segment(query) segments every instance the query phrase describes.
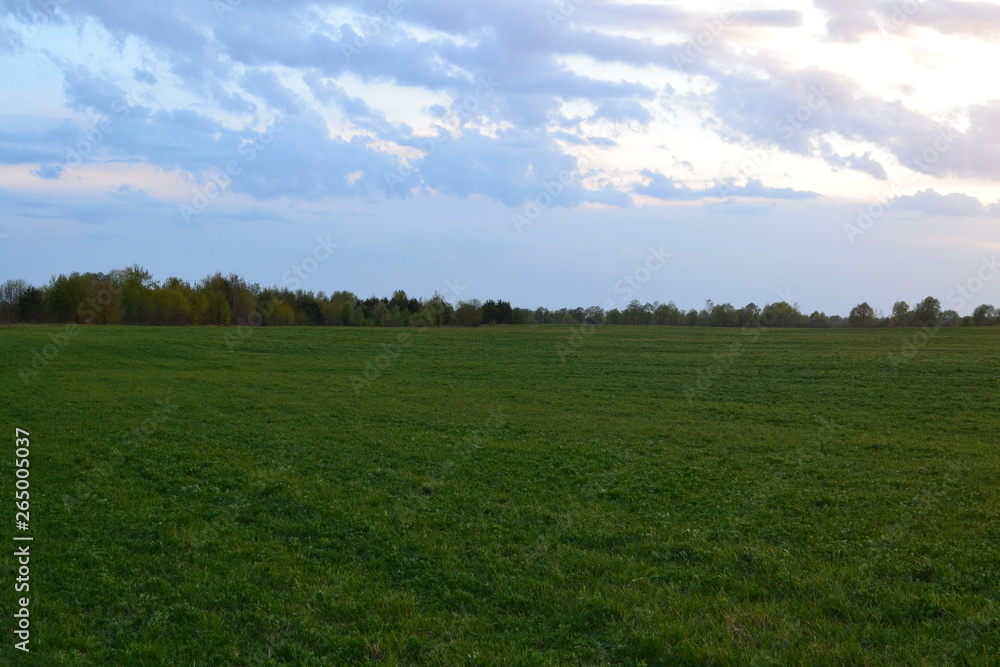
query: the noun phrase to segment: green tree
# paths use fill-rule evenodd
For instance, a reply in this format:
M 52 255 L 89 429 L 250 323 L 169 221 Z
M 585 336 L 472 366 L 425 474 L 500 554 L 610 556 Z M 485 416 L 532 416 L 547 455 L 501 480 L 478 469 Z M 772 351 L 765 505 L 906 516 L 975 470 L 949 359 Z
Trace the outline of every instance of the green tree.
M 913 311 L 913 317 L 916 322 L 923 325 L 936 324 L 941 316 L 941 305 L 939 300 L 933 297 L 929 296 L 916 305 Z
M 155 309 L 152 292 L 156 285 L 150 273 L 139 265 L 134 265 L 125 269 L 113 271 L 109 274 L 111 280 L 118 290 L 122 314 L 122 322 L 126 324 L 153 324 Z
M 749 303 L 740 310 L 739 317 L 739 322 L 740 326 L 751 326 L 758 322 L 761 315 L 761 310 L 754 302 Z
M 801 314 L 797 306 L 788 303 L 784 301 L 769 304 L 764 307 L 761 314 L 760 319 L 763 324 L 770 327 L 796 327 L 801 325 Z
M 18 310 L 21 322 L 41 323 L 46 321 L 46 314 L 48 310 L 47 300 L 48 296 L 46 291 L 37 287 L 28 286 L 21 295 L 18 302 Z
M 972 316 L 976 326 L 993 325 L 997 317 L 997 309 L 993 306 L 988 304 L 984 304 L 977 307 L 973 312 Z
M 624 310 L 622 314 L 622 323 L 636 325 L 642 324 L 644 320 L 645 310 L 643 306 L 637 299 L 633 299 Z
M 7 324 L 11 324 L 20 321 L 20 313 L 19 304 L 22 297 L 29 286 L 24 279 L 11 279 L 0 285 L 0 322 Z
M 211 290 L 207 294 L 206 324 L 226 326 L 230 324 L 232 320 L 231 308 L 225 294 L 219 290 Z
M 48 302 L 53 320 L 57 322 L 83 322 L 88 303 L 92 301 L 92 277 L 74 272 L 68 276 L 62 275 L 52 278 L 46 290 L 48 294 Z
M 852 308 L 849 315 L 849 322 L 852 327 L 869 327 L 873 324 L 875 315 L 874 310 L 866 301 Z
M 455 314 L 458 324 L 462 326 L 470 326 L 474 327 L 480 325 L 483 321 L 483 310 L 481 302 L 475 299 L 467 301 L 460 301 L 455 311 Z
M 809 317 L 809 327 L 814 328 L 826 328 L 830 326 L 830 319 L 823 313 L 815 310 Z
M 458 314 L 451 307 L 439 294 L 435 293 L 433 297 L 424 303 L 420 314 L 420 318 L 424 325 L 438 327 L 450 324 L 453 316 Z
M 909 305 L 904 301 L 898 301 L 893 305 L 892 312 L 892 321 L 895 326 L 906 326 L 909 324 L 911 315 Z
M 405 290 L 396 290 L 392 295 L 390 302 L 390 308 L 393 306 L 397 307 L 400 311 L 409 311 L 409 300 Z
M 294 309 L 287 303 L 276 298 L 269 301 L 269 307 L 265 309 L 263 313 L 265 326 L 290 326 L 296 324 L 296 314 Z
M 733 327 L 739 325 L 739 312 L 729 303 L 714 305 L 711 312 L 711 325 L 717 327 Z

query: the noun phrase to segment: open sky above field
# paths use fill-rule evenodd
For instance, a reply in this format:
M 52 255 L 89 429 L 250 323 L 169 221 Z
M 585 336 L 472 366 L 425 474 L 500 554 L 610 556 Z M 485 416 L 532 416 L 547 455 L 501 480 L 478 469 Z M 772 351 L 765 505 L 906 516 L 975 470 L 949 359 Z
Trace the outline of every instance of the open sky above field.
M 233 271 L 262 284 L 385 295 L 398 288 L 423 297 L 439 291 L 465 298 L 503 298 L 523 307 L 626 304 L 629 297 L 699 308 L 707 298 L 736 305 L 792 300 L 804 310 L 843 314 L 862 300 L 887 311 L 898 298 L 913 303 L 929 295 L 967 315 L 977 303 L 1000 303 L 1000 280 L 980 281 L 973 300 L 948 298 L 1000 250 L 1000 4 L 994 2 L 815 0 L 660 2 L 482 0 L 339 2 L 232 0 L 122 3 L 105 0 L 2 0 L 0 6 L 0 277 L 43 283 L 54 273 L 109 270 L 138 262 L 160 279 Z M 638 286 L 620 289 L 626 275 Z

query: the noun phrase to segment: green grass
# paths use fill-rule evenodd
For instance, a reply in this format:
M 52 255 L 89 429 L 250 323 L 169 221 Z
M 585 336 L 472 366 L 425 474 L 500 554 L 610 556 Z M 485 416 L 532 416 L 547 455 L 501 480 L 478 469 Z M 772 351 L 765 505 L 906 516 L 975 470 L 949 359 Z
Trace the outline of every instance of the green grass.
M 258 329 L 230 350 L 219 328 L 86 328 L 28 385 L 17 373 L 60 327 L 0 329 L 0 425 L 9 435 L 2 484 L 13 494 L 13 430 L 27 428 L 32 436 L 32 665 L 323 665 L 368 662 L 438 664 L 970 664 L 996 664 L 1000 633 L 1000 328 L 940 330 L 902 364 L 889 360 L 917 330 L 769 330 L 755 338 L 732 330 L 640 327 L 603 328 L 559 362 L 570 328 L 494 328 L 411 331 L 405 349 L 358 395 L 352 381 L 401 331 L 304 328 Z M 3 615 L 14 613 L 14 593 L 8 584 Z M 0 558 L 7 583 L 15 566 L 10 556 Z

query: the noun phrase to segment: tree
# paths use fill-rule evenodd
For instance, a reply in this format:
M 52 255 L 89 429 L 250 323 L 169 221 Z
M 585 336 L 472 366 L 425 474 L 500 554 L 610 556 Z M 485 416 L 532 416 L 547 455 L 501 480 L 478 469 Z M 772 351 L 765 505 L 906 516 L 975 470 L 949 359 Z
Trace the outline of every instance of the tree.
M 435 292 L 434 296 L 429 300 L 423 304 L 420 317 L 426 326 L 433 326 L 438 327 L 450 324 L 456 313 L 452 308 L 439 294 Z
M 823 313 L 815 310 L 809 317 L 809 327 L 814 328 L 826 328 L 830 326 L 830 319 Z
M 405 291 L 403 290 L 395 290 L 393 293 L 389 303 L 390 307 L 394 306 L 401 311 L 409 311 L 409 300 Z
M 5 281 L 0 287 L 0 322 L 11 324 L 20 320 L 19 304 L 22 297 L 29 286 L 24 279 L 15 279 Z
M 279 299 L 274 299 L 270 301 L 270 306 L 264 313 L 264 326 L 289 326 L 295 324 L 296 321 L 295 312 L 290 305 Z
M 482 304 L 482 322 L 486 324 L 500 324 L 498 303 L 494 300 L 488 300 Z
M 933 297 L 928 296 L 915 307 L 913 311 L 913 317 L 918 324 L 928 325 L 937 323 L 941 315 L 941 305 L 939 300 Z
M 997 310 L 994 306 L 988 304 L 984 304 L 977 307 L 973 312 L 972 316 L 976 326 L 992 325 L 998 317 Z
M 892 321 L 895 326 L 907 326 L 909 323 L 911 315 L 909 305 L 904 301 L 898 301 L 893 305 L 892 312 Z
M 758 322 L 761 314 L 761 309 L 755 304 L 752 301 L 742 308 L 739 313 L 739 324 L 742 326 L 750 326 Z
M 710 322 L 711 326 L 720 327 L 729 327 L 738 326 L 739 322 L 739 312 L 729 303 L 714 305 L 711 311 Z
M 244 324 L 248 323 L 257 303 L 260 290 L 259 286 L 249 284 L 239 275 L 232 273 L 226 279 L 229 289 L 229 300 L 233 321 L 239 324 Z
M 310 325 L 321 325 L 325 323 L 325 317 L 320 303 L 311 293 L 299 292 L 295 298 L 294 306 L 297 316 L 301 315 L 305 324 Z
M 852 309 L 849 316 L 849 322 L 852 327 L 868 327 L 872 325 L 874 321 L 875 314 L 873 309 L 867 302 L 863 302 Z
M 150 273 L 138 265 L 127 268 L 110 272 L 109 277 L 118 290 L 122 313 L 122 322 L 126 324 L 150 324 L 154 318 L 154 308 L 152 292 L 156 285 Z
M 643 317 L 645 310 L 642 304 L 637 299 L 633 299 L 622 313 L 622 323 L 637 325 L 643 323 Z
M 88 303 L 92 302 L 92 276 L 74 272 L 68 276 L 62 275 L 52 278 L 47 288 L 49 305 L 53 319 L 57 322 L 83 322 Z
M 783 301 L 765 305 L 761 315 L 761 322 L 767 326 L 776 327 L 796 327 L 801 325 L 800 321 L 801 313 L 796 305 L 789 304 Z
M 508 301 L 502 300 L 498 300 L 497 305 L 496 322 L 499 324 L 513 324 L 513 307 Z M 578 309 L 582 312 L 582 309 Z
M 172 279 L 159 289 L 153 292 L 153 301 L 155 308 L 155 323 L 160 325 L 175 326 L 191 324 L 194 309 L 185 292 L 183 283 L 177 279 Z
M 217 290 L 212 290 L 207 293 L 208 306 L 206 312 L 206 323 L 213 325 L 229 325 L 232 320 L 231 309 L 225 294 L 221 291 Z
M 47 292 L 39 288 L 30 285 L 22 294 L 18 302 L 18 310 L 21 322 L 27 322 L 40 323 L 45 321 L 48 308 L 47 301 Z
M 369 324 L 373 326 L 388 326 L 391 316 L 391 312 L 386 303 L 381 300 L 375 300 L 373 304 L 366 309 L 366 318 L 369 320 Z
M 458 324 L 462 326 L 470 326 L 474 327 L 483 323 L 483 307 L 479 300 L 474 299 L 467 301 L 460 301 L 455 313 Z

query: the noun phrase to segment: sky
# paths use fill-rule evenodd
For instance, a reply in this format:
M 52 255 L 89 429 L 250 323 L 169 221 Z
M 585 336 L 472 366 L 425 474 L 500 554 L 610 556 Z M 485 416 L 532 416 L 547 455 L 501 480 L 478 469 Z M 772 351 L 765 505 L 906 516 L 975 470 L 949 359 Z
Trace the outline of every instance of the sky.
M 843 315 L 863 300 L 887 314 L 898 299 L 913 304 L 929 295 L 965 316 L 979 303 L 1000 304 L 1000 90 L 1000 3 L 950 0 L 813 0 L 660 2 L 508 0 L 330 2 L 231 0 L 120 3 L 109 0 L 0 0 L 0 279 L 19 278 L 43 285 L 56 273 L 107 271 L 139 263 L 159 279 L 235 272 L 263 286 L 384 296 L 403 288 L 410 296 L 508 300 L 519 307 L 624 307 L 632 298 L 699 309 L 705 303 L 794 302 L 804 311 Z

